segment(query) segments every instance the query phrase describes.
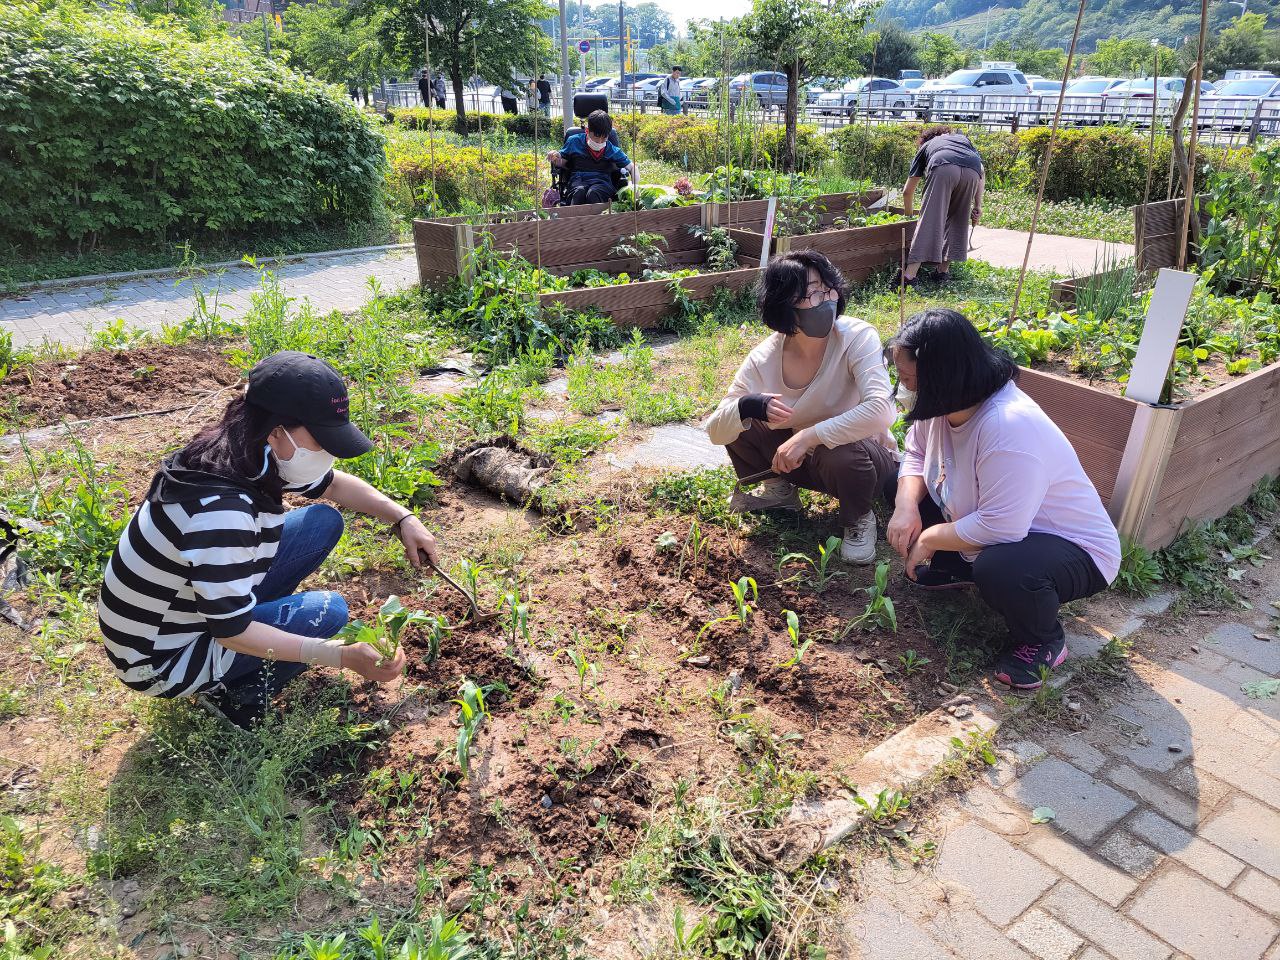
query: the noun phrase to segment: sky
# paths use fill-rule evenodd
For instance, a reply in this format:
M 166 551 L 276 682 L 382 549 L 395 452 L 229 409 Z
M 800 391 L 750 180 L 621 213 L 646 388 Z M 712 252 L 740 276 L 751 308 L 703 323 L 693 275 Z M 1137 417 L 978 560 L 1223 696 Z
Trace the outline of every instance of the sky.
M 750 0 L 655 0 L 656 4 L 669 14 L 679 30 L 683 35 L 686 22 L 690 19 L 703 19 L 716 20 L 722 17 L 731 18 L 742 15 L 750 9 Z

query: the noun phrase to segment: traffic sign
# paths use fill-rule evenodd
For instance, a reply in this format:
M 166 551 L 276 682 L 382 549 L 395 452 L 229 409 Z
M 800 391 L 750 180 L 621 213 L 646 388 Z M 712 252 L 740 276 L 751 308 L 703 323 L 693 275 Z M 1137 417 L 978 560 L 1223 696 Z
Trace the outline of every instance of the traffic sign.
M 579 41 L 578 46 L 579 53 L 585 54 L 590 51 L 590 44 L 589 40 L 584 39 Z

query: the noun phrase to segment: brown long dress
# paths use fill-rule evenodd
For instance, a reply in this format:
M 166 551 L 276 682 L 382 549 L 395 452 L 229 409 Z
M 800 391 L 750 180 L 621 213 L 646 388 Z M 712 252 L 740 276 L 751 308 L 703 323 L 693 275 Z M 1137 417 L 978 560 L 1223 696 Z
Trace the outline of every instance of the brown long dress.
M 937 263 L 963 261 L 967 259 L 971 214 L 981 181 L 981 174 L 970 168 L 951 163 L 943 163 L 935 166 L 928 176 L 927 188 L 908 257 L 908 263 Z

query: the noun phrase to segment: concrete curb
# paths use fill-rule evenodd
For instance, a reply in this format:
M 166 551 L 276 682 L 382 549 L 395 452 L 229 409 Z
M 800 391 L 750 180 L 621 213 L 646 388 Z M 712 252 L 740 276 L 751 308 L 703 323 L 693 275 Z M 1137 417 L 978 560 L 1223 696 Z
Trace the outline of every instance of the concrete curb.
M 178 267 L 166 267 L 145 270 L 98 274 L 20 283 L 7 292 L 0 292 L 0 298 L 13 296 L 14 294 L 107 282 L 127 282 L 131 280 L 180 275 L 183 270 Z M 307 253 L 290 254 L 257 260 L 257 264 L 277 264 L 413 248 L 413 243 L 390 244 Z M 248 269 L 249 265 L 242 260 L 233 260 L 204 264 L 196 264 L 195 270 Z

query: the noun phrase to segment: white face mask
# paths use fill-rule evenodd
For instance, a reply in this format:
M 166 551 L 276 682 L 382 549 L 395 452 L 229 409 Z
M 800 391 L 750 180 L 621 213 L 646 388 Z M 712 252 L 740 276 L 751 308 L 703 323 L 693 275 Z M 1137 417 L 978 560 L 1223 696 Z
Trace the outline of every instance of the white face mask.
M 603 150 L 606 145 L 607 141 L 597 141 L 588 137 L 587 144 L 590 149 L 597 152 Z
M 309 486 L 324 477 L 333 467 L 337 458 L 323 450 L 317 451 L 301 447 L 285 428 L 281 428 L 294 447 L 294 454 L 286 459 L 276 456 L 277 465 L 281 478 L 287 485 L 304 487 Z
M 908 389 L 900 382 L 897 387 L 896 396 L 897 402 L 905 412 L 910 413 L 914 407 L 917 399 L 915 392 Z

